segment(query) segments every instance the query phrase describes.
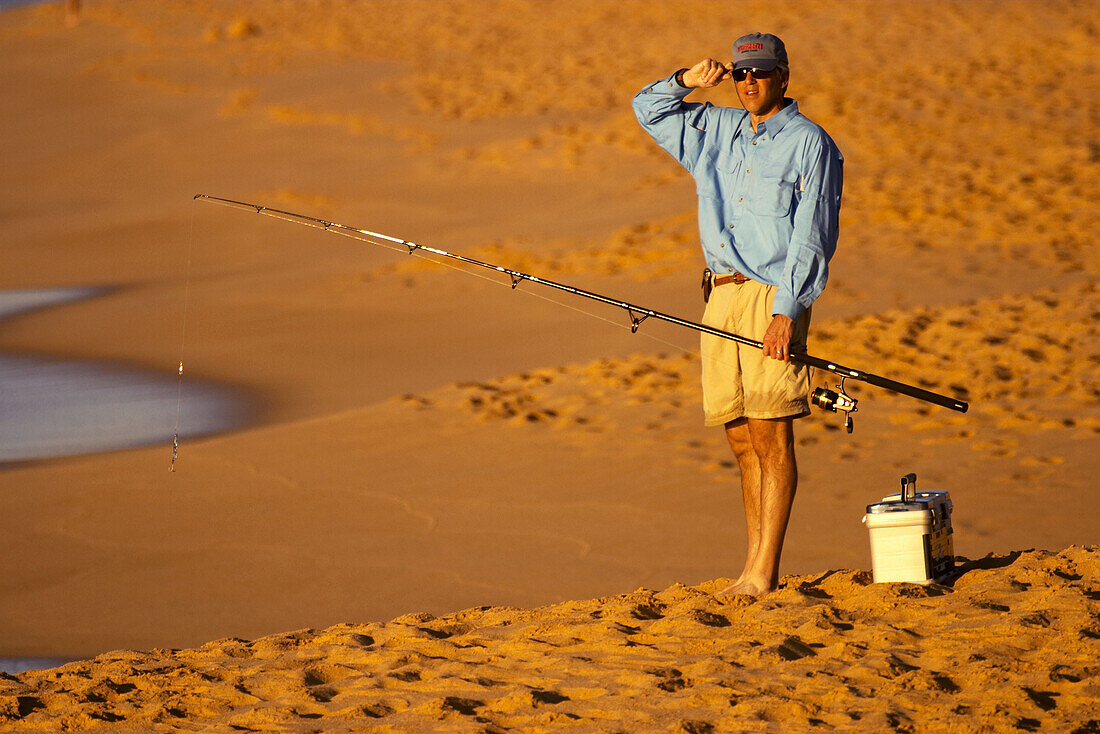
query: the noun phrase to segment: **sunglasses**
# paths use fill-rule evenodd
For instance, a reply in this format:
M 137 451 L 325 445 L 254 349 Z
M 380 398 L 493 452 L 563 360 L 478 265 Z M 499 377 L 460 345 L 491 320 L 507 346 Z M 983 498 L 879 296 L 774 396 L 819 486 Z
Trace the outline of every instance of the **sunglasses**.
M 755 80 L 770 79 L 777 69 L 765 70 L 754 68 L 742 68 L 732 71 L 732 77 L 734 81 L 739 82 L 746 80 L 750 72 Z

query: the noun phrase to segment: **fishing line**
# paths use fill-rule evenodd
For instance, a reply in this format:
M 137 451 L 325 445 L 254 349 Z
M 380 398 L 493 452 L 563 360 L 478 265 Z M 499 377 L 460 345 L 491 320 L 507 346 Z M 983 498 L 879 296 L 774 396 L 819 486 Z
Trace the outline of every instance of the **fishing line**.
M 428 252 L 460 262 L 494 271 L 509 276 L 513 290 L 524 280 L 624 309 L 630 318 L 632 333 L 636 333 L 645 320 L 653 318 L 758 349 L 763 349 L 762 342 L 729 332 L 573 286 L 414 242 L 297 213 L 205 194 L 197 194 L 193 197 L 237 209 L 252 210 L 256 213 L 329 231 L 354 233 L 363 236 L 363 241 L 393 249 L 405 248 L 410 255 L 417 251 Z M 842 380 L 852 379 L 961 412 L 966 412 L 970 406 L 964 401 L 817 357 L 798 350 L 789 354 L 790 360 L 839 375 Z M 825 405 L 837 406 L 833 401 L 826 401 Z
M 186 263 L 185 292 L 183 313 L 181 319 L 180 352 L 177 373 L 177 411 L 173 437 L 172 456 L 169 471 L 174 473 L 179 449 L 179 432 L 182 403 L 182 390 L 184 367 L 184 360 L 191 281 L 191 272 L 195 217 L 197 200 L 193 200 L 190 222 Z
M 620 329 L 630 329 L 630 326 L 582 308 L 530 290 L 520 291 L 517 287 L 518 292 L 528 296 L 534 297 L 597 319 Z M 414 256 L 431 263 L 454 270 L 461 273 L 484 280 L 498 286 L 508 286 L 508 284 L 489 276 L 421 254 L 413 252 Z M 641 333 L 643 337 L 672 347 L 684 351 L 690 351 L 681 346 L 647 333 Z M 367 239 L 356 237 L 352 238 L 372 244 L 379 244 Z
M 430 248 L 393 244 L 396 238 L 371 237 L 371 233 L 330 222 L 316 221 L 302 216 L 262 207 L 261 213 L 272 218 L 328 232 L 403 254 L 411 255 L 427 262 L 484 280 L 498 286 L 508 286 L 509 283 L 437 258 L 445 256 Z M 605 322 L 620 329 L 628 329 L 650 340 L 697 357 L 699 352 L 648 333 L 638 331 L 633 324 L 627 325 L 596 313 L 531 290 L 524 290 L 520 292 Z M 255 211 L 257 206 L 223 200 L 198 194 L 196 200 L 200 198 L 230 208 Z M 493 268 L 504 274 L 509 274 L 509 270 L 505 268 Z M 514 283 L 511 289 L 519 290 Z
M 447 261 L 447 258 L 426 248 L 395 244 L 393 238 L 370 236 L 374 234 L 281 211 L 200 195 L 193 198 L 187 256 L 184 313 L 181 323 L 181 335 L 180 356 L 177 373 L 177 413 L 172 446 L 172 456 L 169 471 L 174 472 L 179 450 L 179 431 L 182 401 L 182 387 L 184 368 L 184 358 L 190 295 L 192 258 L 195 222 L 195 205 L 200 198 L 229 208 L 240 209 L 262 213 L 271 218 L 337 234 L 361 242 L 384 248 L 398 253 L 412 255 L 423 261 L 486 281 L 496 286 L 505 286 L 509 284 L 491 276 Z M 529 289 L 524 289 L 522 293 L 604 322 L 618 329 L 628 329 L 633 333 L 638 333 L 638 324 L 636 319 L 629 325 L 597 313 Z M 651 341 L 696 358 L 701 357 L 698 351 L 643 331 L 640 335 Z M 514 277 L 510 288 L 517 290 L 517 283 Z M 509 270 L 501 268 L 497 271 L 508 275 Z
M 508 276 L 514 291 L 524 280 L 626 310 L 629 317 L 631 333 L 637 333 L 643 321 L 652 318 L 758 349 L 763 349 L 762 342 L 573 286 L 414 242 L 310 216 L 246 202 L 197 193 L 194 198 L 236 209 L 247 210 L 273 218 L 343 235 L 376 246 L 417 256 L 430 262 L 485 279 L 500 285 L 504 283 L 473 271 L 432 258 L 429 254 L 490 270 Z M 851 413 L 856 411 L 856 400 L 844 392 L 845 380 L 852 379 L 964 413 L 970 408 L 967 402 L 918 387 L 866 372 L 798 351 L 789 353 L 790 360 L 837 375 L 840 379 L 839 393 L 820 387 L 813 391 L 811 401 L 823 409 L 845 413 L 848 433 L 852 430 Z M 525 290 L 529 294 L 618 326 L 624 326 L 589 311 Z M 642 335 L 692 355 L 698 353 L 649 334 Z M 182 385 L 183 362 L 181 357 L 179 374 Z M 187 265 L 190 271 L 190 245 Z M 179 409 L 177 405 L 177 425 Z
M 616 328 L 626 330 L 631 328 L 631 326 L 577 306 L 531 290 L 520 290 L 516 288 L 522 294 L 540 299 L 585 315 L 604 322 Z M 508 286 L 509 284 L 487 275 L 416 252 L 412 252 L 414 256 L 426 261 L 488 282 L 497 286 Z M 698 353 L 680 345 L 648 333 L 641 333 L 641 337 L 660 343 L 678 350 L 698 356 Z M 336 232 L 357 240 L 371 244 L 377 244 L 392 250 L 396 249 L 368 239 L 340 232 Z

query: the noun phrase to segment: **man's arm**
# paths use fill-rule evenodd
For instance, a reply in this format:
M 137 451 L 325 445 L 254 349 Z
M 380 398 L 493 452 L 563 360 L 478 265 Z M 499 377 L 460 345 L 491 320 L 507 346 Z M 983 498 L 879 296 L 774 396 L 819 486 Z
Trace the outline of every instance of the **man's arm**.
M 810 141 L 805 154 L 800 181 L 803 191 L 794 216 L 794 230 L 786 258 L 782 279 L 777 290 L 773 306 L 773 320 L 763 339 L 765 355 L 789 361 L 789 344 L 793 320 L 809 307 L 825 288 L 828 275 L 828 264 L 835 251 L 838 235 L 839 210 L 841 202 L 843 157 L 832 141 L 822 132 L 821 136 Z
M 695 88 L 713 87 L 730 77 L 730 69 L 724 64 L 713 59 L 705 59 L 688 69 L 681 69 L 672 76 L 649 85 L 635 96 L 633 105 L 638 121 L 656 142 L 690 172 L 694 169 L 702 149 L 706 126 L 707 111 L 712 105 L 683 102 L 684 98 Z

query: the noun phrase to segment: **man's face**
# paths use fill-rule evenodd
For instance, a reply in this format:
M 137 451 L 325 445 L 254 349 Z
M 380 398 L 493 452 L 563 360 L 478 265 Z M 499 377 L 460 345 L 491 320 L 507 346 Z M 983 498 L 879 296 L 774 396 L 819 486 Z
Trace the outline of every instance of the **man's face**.
M 737 94 L 742 105 L 753 116 L 760 119 L 764 119 L 773 115 L 781 109 L 782 101 L 789 82 L 789 72 L 778 67 L 769 72 L 760 72 L 764 78 L 757 78 L 752 69 L 742 81 L 736 81 L 742 72 L 733 72 Z

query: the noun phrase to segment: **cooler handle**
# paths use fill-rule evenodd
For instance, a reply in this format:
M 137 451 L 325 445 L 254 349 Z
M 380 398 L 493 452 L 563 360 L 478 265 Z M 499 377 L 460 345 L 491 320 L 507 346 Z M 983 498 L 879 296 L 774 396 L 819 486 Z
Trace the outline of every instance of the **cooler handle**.
M 917 479 L 916 474 L 911 472 L 901 478 L 901 498 L 902 502 L 910 502 L 915 500 L 916 492 L 916 483 Z

